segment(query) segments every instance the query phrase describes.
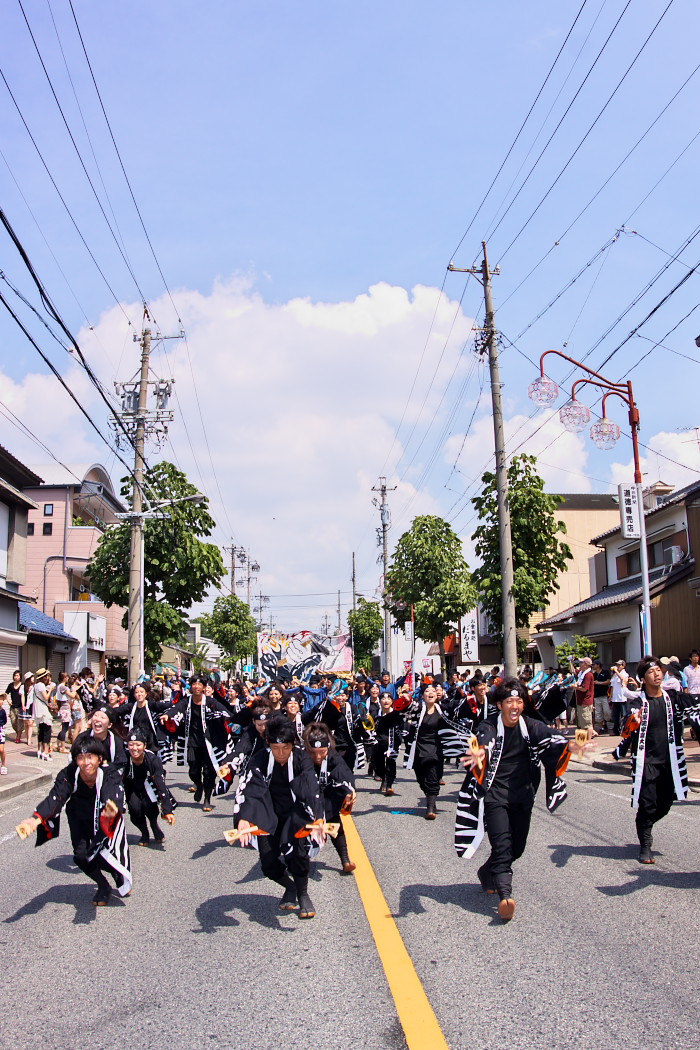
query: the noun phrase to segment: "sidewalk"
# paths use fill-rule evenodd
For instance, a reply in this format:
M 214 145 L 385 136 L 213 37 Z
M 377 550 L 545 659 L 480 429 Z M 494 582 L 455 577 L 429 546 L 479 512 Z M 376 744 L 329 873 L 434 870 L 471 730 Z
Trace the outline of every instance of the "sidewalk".
M 594 742 L 596 746 L 595 750 L 581 759 L 571 759 L 581 765 L 587 765 L 605 772 L 631 775 L 631 764 L 629 760 L 616 761 L 612 756 L 612 752 L 619 742 L 619 736 L 605 735 L 600 734 Z M 700 745 L 690 737 L 690 733 L 687 728 L 684 733 L 684 743 L 688 772 L 688 783 L 691 788 L 700 788 Z
M 36 749 L 30 751 L 25 742 L 17 746 L 14 732 L 10 729 L 6 734 L 5 752 L 8 774 L 0 777 L 0 804 L 26 792 L 31 792 L 37 797 L 29 801 L 39 802 L 53 782 L 59 770 L 67 764 L 70 756 L 52 752 L 52 761 L 48 762 L 38 759 Z

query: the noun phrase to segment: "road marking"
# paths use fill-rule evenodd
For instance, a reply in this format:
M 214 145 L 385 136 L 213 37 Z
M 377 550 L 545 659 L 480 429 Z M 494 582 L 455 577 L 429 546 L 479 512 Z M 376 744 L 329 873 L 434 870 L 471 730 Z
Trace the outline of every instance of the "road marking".
M 363 905 L 387 979 L 409 1050 L 449 1050 L 446 1040 L 389 908 L 352 817 L 344 815 L 343 820 L 350 853 L 356 865 L 355 878 Z

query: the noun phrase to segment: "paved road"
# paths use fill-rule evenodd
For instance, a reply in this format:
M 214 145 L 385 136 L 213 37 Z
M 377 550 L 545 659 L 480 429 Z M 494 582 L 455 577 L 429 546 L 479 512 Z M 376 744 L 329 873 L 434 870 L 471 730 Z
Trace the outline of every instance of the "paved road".
M 168 832 L 167 851 L 134 848 L 135 890 L 130 900 L 98 911 L 90 904 L 92 890 L 72 867 L 67 836 L 38 850 L 8 835 L 36 800 L 31 796 L 12 799 L 0 809 L 0 945 L 6 976 L 4 1033 L 19 1050 L 68 1050 L 85 1043 L 105 1050 L 210 1047 L 257 1050 L 312 1044 L 323 1050 L 349 1050 L 368 1045 L 379 1050 L 397 1050 L 406 1044 L 352 877 L 339 877 L 335 852 L 329 846 L 315 870 L 311 891 L 319 916 L 309 923 L 276 912 L 277 888 L 258 877 L 253 853 L 224 845 L 221 832 L 230 825 L 230 802 L 224 800 L 209 816 L 192 807 L 179 771 L 170 777 L 180 804 L 177 825 Z M 690 1007 L 695 997 L 696 917 L 700 900 L 697 847 L 700 795 L 675 808 L 656 834 L 657 864 L 651 869 L 637 865 L 627 780 L 581 767 L 569 774 L 570 799 L 553 818 L 538 803 L 527 853 L 516 870 L 517 918 L 505 927 L 495 915 L 495 905 L 475 884 L 475 862 L 459 861 L 450 845 L 457 773 L 449 771 L 441 815 L 432 825 L 423 821 L 414 780 L 401 773 L 394 800 L 383 799 L 364 778 L 355 820 L 396 921 L 452 1050 L 540 1050 L 544 1047 L 596 1050 L 698 1046 L 697 1023 Z

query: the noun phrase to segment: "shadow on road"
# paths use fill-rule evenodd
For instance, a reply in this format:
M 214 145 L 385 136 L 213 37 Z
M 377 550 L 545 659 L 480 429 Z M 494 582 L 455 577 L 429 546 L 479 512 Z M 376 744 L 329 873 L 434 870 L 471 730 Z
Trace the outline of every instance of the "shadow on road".
M 550 844 L 548 848 L 552 850 L 551 861 L 558 867 L 564 867 L 573 856 L 593 857 L 601 859 L 628 861 L 635 858 L 639 850 L 638 844 L 618 845 L 596 845 L 574 846 L 569 844 L 555 845 Z
M 608 896 L 625 896 L 649 886 L 657 886 L 673 890 L 697 890 L 700 886 L 700 872 L 667 872 L 651 867 L 645 867 L 640 872 L 627 872 L 633 876 L 631 881 L 622 885 L 610 886 L 597 886 L 598 891 Z
M 222 838 L 220 841 L 216 840 L 209 842 L 203 844 L 194 851 L 191 856 L 192 861 L 204 858 L 210 855 L 216 850 L 221 848 L 225 849 L 229 849 L 228 843 Z
M 75 909 L 73 924 L 80 925 L 88 925 L 95 921 L 98 910 L 92 903 L 92 897 L 95 888 L 93 883 L 71 885 L 59 884 L 36 896 L 22 906 L 12 915 L 2 921 L 7 924 L 18 922 L 25 918 L 37 915 L 47 906 L 53 904 L 66 905 Z M 110 907 L 123 907 L 124 903 L 120 898 L 113 896 Z
M 460 883 L 448 885 L 415 884 L 402 887 L 399 900 L 399 910 L 393 914 L 394 919 L 414 914 L 424 914 L 426 910 L 422 898 L 429 898 L 442 905 L 452 904 L 461 909 L 475 913 L 494 917 L 497 900 L 496 896 L 484 894 L 479 884 Z
M 294 932 L 281 924 L 279 919 L 290 913 L 278 913 L 277 908 L 279 894 L 275 892 L 278 888 L 270 882 L 271 893 L 267 895 L 257 894 L 228 894 L 214 897 L 202 902 L 196 909 L 195 916 L 200 925 L 192 932 L 212 934 L 224 929 L 241 925 L 241 920 L 230 913 L 235 912 L 242 913 L 249 921 L 266 928 L 286 932 Z

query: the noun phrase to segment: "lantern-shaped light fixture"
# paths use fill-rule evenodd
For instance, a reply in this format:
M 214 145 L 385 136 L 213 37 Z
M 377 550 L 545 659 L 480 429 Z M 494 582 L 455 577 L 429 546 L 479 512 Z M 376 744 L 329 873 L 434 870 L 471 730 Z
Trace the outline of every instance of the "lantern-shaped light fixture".
M 593 424 L 590 430 L 590 436 L 595 445 L 600 449 L 607 450 L 612 448 L 617 442 L 621 433 L 620 427 L 614 422 L 603 416 L 602 419 Z
M 540 376 L 529 385 L 528 390 L 528 394 L 531 400 L 542 407 L 546 407 L 551 406 L 555 402 L 559 395 L 559 389 L 557 383 L 545 376 Z
M 559 417 L 564 428 L 571 432 L 576 433 L 583 431 L 590 421 L 590 409 L 573 398 L 559 410 Z

